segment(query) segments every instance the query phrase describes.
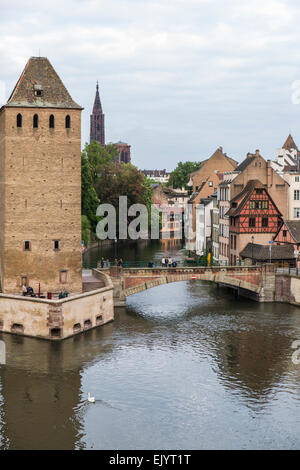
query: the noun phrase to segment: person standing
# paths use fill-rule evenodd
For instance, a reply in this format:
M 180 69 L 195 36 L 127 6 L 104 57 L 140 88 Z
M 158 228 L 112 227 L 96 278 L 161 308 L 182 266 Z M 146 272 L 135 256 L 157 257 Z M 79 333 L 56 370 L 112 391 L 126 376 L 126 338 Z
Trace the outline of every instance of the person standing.
M 169 267 L 172 267 L 172 259 L 170 256 L 169 261 Z
M 165 258 L 163 257 L 161 262 L 163 267 L 165 266 Z

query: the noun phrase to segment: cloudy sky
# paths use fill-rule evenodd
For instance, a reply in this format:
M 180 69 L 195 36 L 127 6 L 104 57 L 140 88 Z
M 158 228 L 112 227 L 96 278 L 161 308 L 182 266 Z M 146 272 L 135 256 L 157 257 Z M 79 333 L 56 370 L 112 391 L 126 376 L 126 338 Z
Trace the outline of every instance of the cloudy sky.
M 259 148 L 264 158 L 273 158 L 276 150 L 281 146 L 290 131 L 300 147 L 300 106 L 297 102 L 300 95 L 300 36 L 300 5 L 298 0 L 175 0 L 25 0 L 0 0 L 0 79 L 5 85 L 7 98 L 30 56 L 47 56 L 69 90 L 73 98 L 84 107 L 82 133 L 83 143 L 89 140 L 89 116 L 93 104 L 96 80 L 99 79 L 101 99 L 106 121 L 106 142 L 122 140 L 132 145 L 132 161 L 140 168 L 174 169 L 178 161 L 206 159 L 220 144 L 228 154 L 240 162 L 248 152 Z

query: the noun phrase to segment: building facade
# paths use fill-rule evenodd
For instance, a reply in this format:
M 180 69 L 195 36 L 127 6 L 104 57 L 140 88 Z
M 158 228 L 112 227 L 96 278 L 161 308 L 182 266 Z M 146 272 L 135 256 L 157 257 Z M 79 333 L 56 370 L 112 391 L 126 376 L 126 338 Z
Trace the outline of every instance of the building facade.
M 190 179 L 188 184 L 192 189 L 192 193 L 199 193 L 201 198 L 206 198 L 210 196 L 217 191 L 220 181 L 222 181 L 223 175 L 224 172 L 233 171 L 238 165 L 236 161 L 226 155 L 223 151 L 222 147 L 219 147 L 211 156 L 211 157 L 201 163 L 200 169 L 190 174 Z
M 115 144 L 117 146 L 119 153 L 119 163 L 130 163 L 131 161 L 131 147 L 129 144 L 120 141 Z
M 228 172 L 223 175 L 224 180 L 220 183 L 218 191 L 219 217 L 219 260 L 220 264 L 228 264 L 229 260 L 229 228 L 230 230 L 229 222 L 229 218 L 227 214 L 230 208 L 230 203 L 231 195 L 230 190 L 232 182 L 238 173 L 236 172 Z
M 75 103 L 46 57 L 31 57 L 28 62 L 7 103 L 0 110 L 0 269 L 1 289 L 3 293 L 20 293 L 23 284 L 32 286 L 36 292 L 40 286 L 41 292 L 59 292 L 65 289 L 70 292 L 78 293 L 82 292 L 81 237 L 81 115 L 82 107 Z
M 277 206 L 283 217 L 287 218 L 288 210 L 288 184 L 272 167 L 270 160 L 265 160 L 260 154 L 259 150 L 256 150 L 255 154 L 248 153 L 246 159 L 235 169 L 239 174 L 236 176 L 231 184 L 231 199 L 242 191 L 250 180 L 259 180 L 266 189 Z
M 165 170 L 167 169 L 162 169 L 164 170 L 141 170 L 142 173 L 148 178 L 159 183 L 167 183 L 169 179 L 170 175 L 170 173 Z
M 240 253 L 248 243 L 254 243 L 262 245 L 267 245 L 273 238 L 277 232 L 282 222 L 281 214 L 264 185 L 259 180 L 250 180 L 242 191 L 231 200 L 231 206 L 227 214 L 230 218 L 230 227 L 229 231 L 230 245 L 229 251 L 230 255 L 230 265 L 236 265 L 239 261 L 239 257 Z

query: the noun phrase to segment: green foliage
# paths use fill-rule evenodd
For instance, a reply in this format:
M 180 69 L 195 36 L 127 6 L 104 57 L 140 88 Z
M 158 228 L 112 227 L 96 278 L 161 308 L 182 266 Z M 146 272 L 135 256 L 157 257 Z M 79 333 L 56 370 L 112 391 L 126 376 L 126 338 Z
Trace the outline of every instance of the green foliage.
M 95 232 L 97 224 L 99 219 L 96 215 L 96 210 L 100 202 L 111 204 L 115 207 L 118 216 L 119 200 L 119 196 L 127 196 L 128 208 L 132 205 L 138 203 L 143 204 L 147 207 L 150 221 L 150 214 L 153 197 L 152 183 L 132 164 L 117 164 L 119 153 L 117 146 L 114 144 L 109 144 L 104 147 L 100 146 L 96 141 L 86 145 L 82 153 L 82 216 L 86 217 L 83 221 L 84 225 L 83 234 L 83 240 L 90 240 Z
M 84 242 L 85 247 L 87 247 L 89 243 L 90 239 L 91 231 L 91 225 L 89 220 L 87 216 L 86 215 L 82 215 L 81 219 L 82 233 L 82 239 Z
M 191 173 L 199 169 L 201 165 L 201 162 L 195 162 L 188 161 L 184 162 L 179 162 L 177 166 L 173 172 L 171 172 L 170 177 L 168 182 L 168 186 L 172 186 L 174 188 L 183 188 L 188 189 L 187 182 L 188 184 L 190 172 Z
M 101 173 L 95 185 L 96 192 L 99 199 L 103 202 L 113 204 L 118 214 L 119 200 L 119 196 L 127 196 L 128 207 L 134 204 L 138 203 L 146 205 L 149 213 L 153 199 L 152 185 L 147 179 L 136 167 L 131 164 L 127 164 L 121 163 L 120 165 L 110 164 L 103 164 L 101 168 Z
M 86 216 L 89 221 L 91 226 L 91 229 L 94 233 L 99 218 L 96 215 L 96 210 L 100 202 L 98 198 L 95 190 L 93 186 L 93 178 L 92 171 L 86 152 L 82 152 L 82 176 L 81 180 L 82 186 L 81 212 L 83 216 Z
M 93 184 L 95 184 L 98 178 L 99 173 L 101 170 L 102 165 L 108 164 L 113 162 L 115 157 L 117 157 L 119 152 L 115 144 L 110 144 L 104 147 L 94 140 L 92 143 L 85 145 L 83 152 L 83 156 L 88 160 L 91 172 Z

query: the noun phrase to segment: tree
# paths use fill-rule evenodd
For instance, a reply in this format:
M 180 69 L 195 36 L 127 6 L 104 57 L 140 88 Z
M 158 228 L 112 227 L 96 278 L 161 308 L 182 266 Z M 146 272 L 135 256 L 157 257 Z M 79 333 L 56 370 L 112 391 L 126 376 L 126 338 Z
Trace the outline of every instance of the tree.
M 83 216 L 86 216 L 90 224 L 90 229 L 95 233 L 96 226 L 99 218 L 96 215 L 96 210 L 100 202 L 97 196 L 93 183 L 92 170 L 86 153 L 82 151 L 82 169 L 81 186 L 82 190 L 81 197 L 82 195 L 81 204 L 81 212 Z
M 188 161 L 184 162 L 179 162 L 176 168 L 172 171 L 168 182 L 168 186 L 172 186 L 174 188 L 183 188 L 188 189 L 187 182 L 188 184 L 190 172 L 191 173 L 195 171 L 196 171 L 200 168 L 201 164 L 201 162 L 194 162 Z
M 110 144 L 104 147 L 94 140 L 91 144 L 86 144 L 84 149 L 83 154 L 87 159 L 89 163 L 91 171 L 93 184 L 97 182 L 99 172 L 102 165 L 107 164 L 114 162 L 117 157 L 118 159 L 119 152 L 117 146 L 114 144 Z
M 82 239 L 84 243 L 85 247 L 87 247 L 89 243 L 90 239 L 91 231 L 91 227 L 90 222 L 87 216 L 86 215 L 82 215 L 81 219 L 82 233 Z
M 127 196 L 127 208 L 134 204 L 138 203 L 143 204 L 147 207 L 150 221 L 150 215 L 151 205 L 153 201 L 153 196 L 152 185 L 147 179 L 136 167 L 129 163 L 128 164 L 122 163 L 118 165 L 105 163 L 101 167 L 98 179 L 95 185 L 96 192 L 99 199 L 104 202 L 111 204 L 115 207 L 117 215 L 117 226 L 118 224 L 119 202 L 119 196 Z M 127 221 L 130 222 L 130 216 Z

